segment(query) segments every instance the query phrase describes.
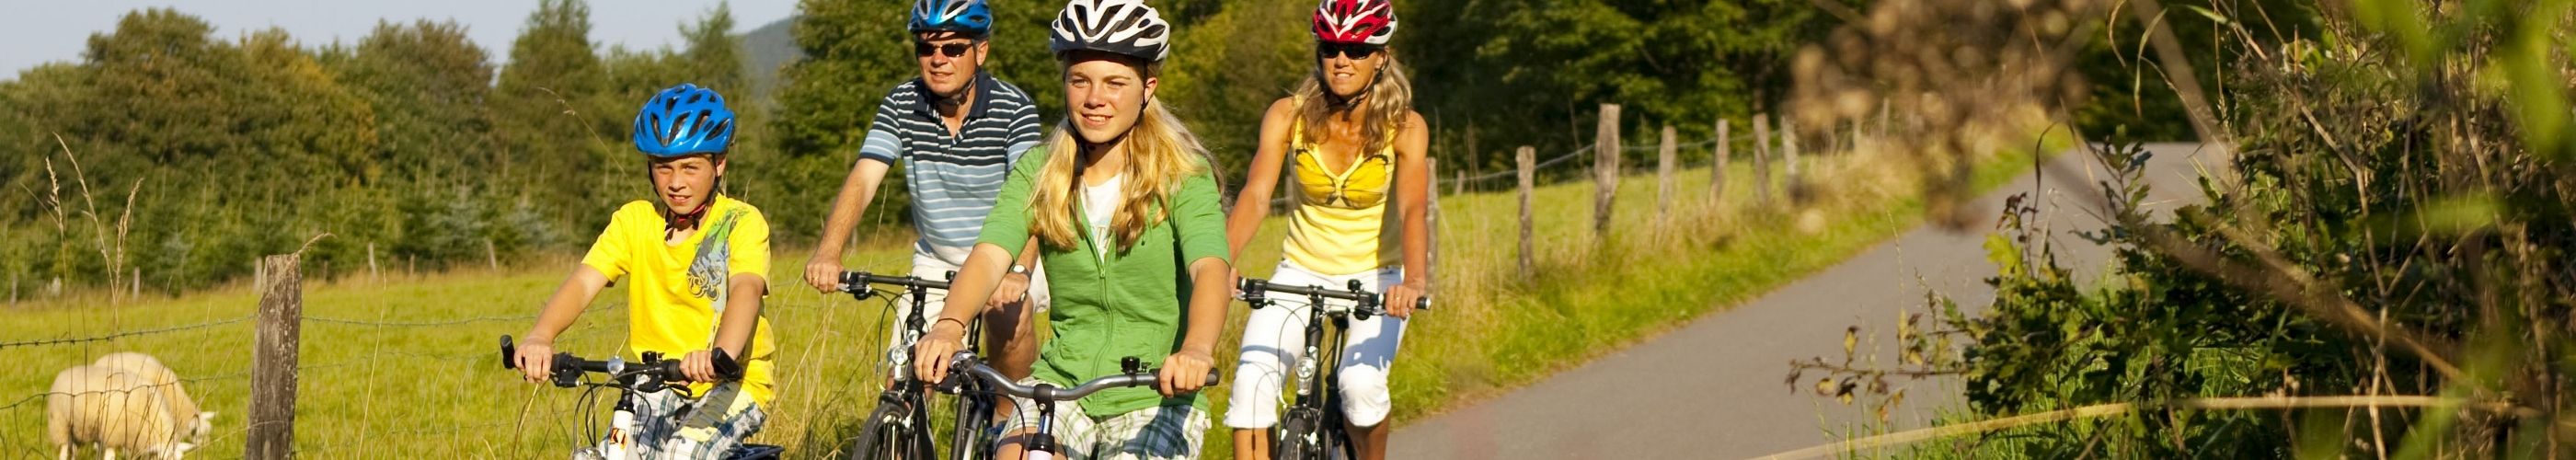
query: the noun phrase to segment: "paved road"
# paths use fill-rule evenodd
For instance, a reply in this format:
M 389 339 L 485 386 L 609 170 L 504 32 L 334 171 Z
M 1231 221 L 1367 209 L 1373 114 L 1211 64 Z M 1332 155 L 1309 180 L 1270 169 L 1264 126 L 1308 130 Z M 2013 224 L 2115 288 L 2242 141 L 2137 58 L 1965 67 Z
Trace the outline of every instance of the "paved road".
M 1867 407 L 1845 405 L 1784 386 L 1788 360 L 1822 356 L 1839 360 L 1843 329 L 1856 323 L 1888 334 L 1900 312 L 1917 311 L 1927 287 L 1949 294 L 1963 306 L 1985 306 L 1993 294 L 1980 280 L 1996 273 L 1981 247 L 1985 231 L 1953 232 L 1929 227 L 1915 229 L 1823 272 L 1749 303 L 1704 316 L 1681 328 L 1487 402 L 1409 424 L 1394 433 L 1391 459 L 1748 458 L 1835 442 L 1848 427 L 1874 419 Z M 2006 196 L 2037 191 L 2066 265 L 2083 268 L 2087 280 L 2107 262 L 2108 250 L 2073 236 L 2071 232 L 2102 227 L 2089 203 L 2103 170 L 2085 153 L 2060 154 L 2045 170 L 2046 186 L 2028 176 L 1978 200 L 1984 212 L 1998 212 Z M 2197 170 L 2223 170 L 2223 153 L 2202 151 L 2194 144 L 2153 145 L 2147 178 L 2154 189 L 2150 206 L 2165 211 L 2198 199 Z M 1948 382 L 1898 382 L 1910 388 L 1908 408 L 1895 417 L 1901 427 L 1922 427 L 1941 406 L 1957 406 L 1957 386 Z

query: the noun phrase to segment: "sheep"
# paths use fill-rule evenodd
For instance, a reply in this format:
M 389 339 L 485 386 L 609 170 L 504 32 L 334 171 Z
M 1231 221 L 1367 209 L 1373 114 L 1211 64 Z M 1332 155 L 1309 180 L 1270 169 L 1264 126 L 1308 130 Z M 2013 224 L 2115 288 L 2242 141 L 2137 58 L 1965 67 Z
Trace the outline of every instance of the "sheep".
M 152 356 L 134 352 L 121 352 L 100 357 L 93 365 L 122 371 L 142 378 L 148 384 L 158 387 L 172 419 L 189 422 L 188 430 L 182 438 L 196 445 L 204 445 L 211 433 L 211 420 L 215 414 L 211 411 L 201 412 L 199 407 L 185 391 L 177 374 Z
M 197 446 L 193 443 L 178 439 L 185 427 L 172 417 L 163 401 L 162 393 L 150 387 L 148 379 L 107 367 L 77 366 L 58 373 L 48 396 L 48 436 L 57 447 L 59 459 L 69 459 L 80 443 L 92 443 L 110 460 L 121 450 L 138 452 L 142 458 L 177 459 Z

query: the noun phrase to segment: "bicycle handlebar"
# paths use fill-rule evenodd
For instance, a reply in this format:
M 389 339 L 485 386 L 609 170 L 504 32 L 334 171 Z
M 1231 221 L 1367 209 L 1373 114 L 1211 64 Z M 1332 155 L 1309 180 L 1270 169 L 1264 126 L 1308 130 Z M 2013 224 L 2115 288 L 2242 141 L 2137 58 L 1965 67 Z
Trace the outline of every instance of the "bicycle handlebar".
M 1122 363 L 1126 373 L 1095 378 L 1071 388 L 1060 388 L 1044 383 L 1033 386 L 1019 384 L 984 363 L 971 352 L 961 351 L 955 355 L 951 368 L 951 377 L 939 384 L 940 390 L 953 393 L 963 382 L 957 376 L 967 376 L 986 382 L 994 392 L 1033 400 L 1060 402 L 1077 400 L 1097 392 L 1114 388 L 1155 386 L 1160 382 L 1155 370 L 1141 369 L 1135 357 L 1126 357 Z M 1220 384 L 1220 373 L 1212 368 L 1207 375 L 1205 387 Z
M 929 280 L 913 276 L 905 276 L 899 277 L 879 275 L 857 271 L 844 271 L 840 277 L 843 292 L 855 293 L 865 292 L 867 284 L 879 284 L 897 286 L 912 289 L 932 289 L 947 290 L 951 286 L 948 281 Z M 951 271 L 950 276 L 955 276 Z
M 1333 290 L 1318 286 L 1298 286 L 1274 284 L 1267 280 L 1255 278 L 1241 278 L 1237 288 L 1243 293 L 1238 297 L 1259 307 L 1266 299 L 1265 292 L 1346 300 L 1358 303 L 1356 309 L 1364 320 L 1368 315 L 1384 315 L 1380 294 L 1364 290 L 1360 280 L 1349 280 L 1345 290 Z M 1430 296 L 1418 297 L 1413 308 L 1420 310 L 1430 310 Z
M 580 358 L 568 352 L 556 352 L 549 373 L 555 386 L 568 388 L 578 385 L 580 376 L 585 373 L 598 373 L 618 377 L 634 375 L 658 382 L 685 381 L 685 376 L 681 369 L 682 360 L 661 358 L 658 352 L 643 352 L 643 361 L 629 366 L 621 357 L 613 357 L 607 360 L 589 360 Z M 715 374 L 720 381 L 735 381 L 743 378 L 744 369 L 721 348 L 710 349 Z M 502 363 L 505 369 L 518 369 L 515 345 L 510 335 L 503 335 L 500 341 Z

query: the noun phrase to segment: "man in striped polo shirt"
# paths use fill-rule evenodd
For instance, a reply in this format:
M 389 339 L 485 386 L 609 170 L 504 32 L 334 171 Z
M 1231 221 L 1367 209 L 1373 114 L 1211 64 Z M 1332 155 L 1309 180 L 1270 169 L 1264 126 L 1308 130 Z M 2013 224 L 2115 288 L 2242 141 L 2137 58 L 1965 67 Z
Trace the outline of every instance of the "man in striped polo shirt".
M 989 46 L 991 19 L 983 0 L 916 0 L 909 23 L 920 76 L 895 87 L 881 101 L 853 168 L 832 205 L 819 244 L 805 271 L 806 282 L 825 293 L 838 290 L 843 246 L 891 166 L 901 161 L 911 199 L 911 216 L 919 236 L 913 256 L 913 277 L 943 279 L 965 261 L 1014 161 L 1041 141 L 1038 115 L 1026 93 L 981 71 Z M 985 343 L 997 352 L 987 353 L 1001 370 L 1015 378 L 1025 377 L 1036 355 L 1034 340 L 1014 340 L 1027 337 L 1031 309 L 1045 306 L 1044 278 L 1031 272 L 1038 250 L 1020 256 L 983 313 Z M 924 313 L 936 318 L 942 309 L 945 292 L 931 292 Z M 910 309 L 898 308 L 898 325 Z M 888 343 L 892 348 L 910 343 Z

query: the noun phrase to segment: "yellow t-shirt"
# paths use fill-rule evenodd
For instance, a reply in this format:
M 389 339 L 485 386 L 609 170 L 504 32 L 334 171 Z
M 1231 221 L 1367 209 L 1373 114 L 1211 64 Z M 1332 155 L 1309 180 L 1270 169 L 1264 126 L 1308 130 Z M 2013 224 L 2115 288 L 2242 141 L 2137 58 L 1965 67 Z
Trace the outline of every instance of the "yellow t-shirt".
M 626 358 L 636 362 L 643 351 L 657 351 L 668 359 L 678 359 L 690 352 L 709 349 L 732 275 L 747 274 L 765 277 L 770 267 L 769 227 L 758 209 L 729 197 L 717 196 L 695 234 L 675 246 L 664 242 L 666 222 L 654 204 L 646 201 L 632 201 L 617 211 L 582 261 L 613 279 L 626 278 L 630 326 Z M 757 324 L 752 343 L 739 359 L 746 368 L 742 389 L 756 403 L 767 406 L 774 394 L 772 375 L 775 346 L 772 326 L 764 314 Z M 692 394 L 703 394 L 713 385 L 702 383 L 691 385 Z

